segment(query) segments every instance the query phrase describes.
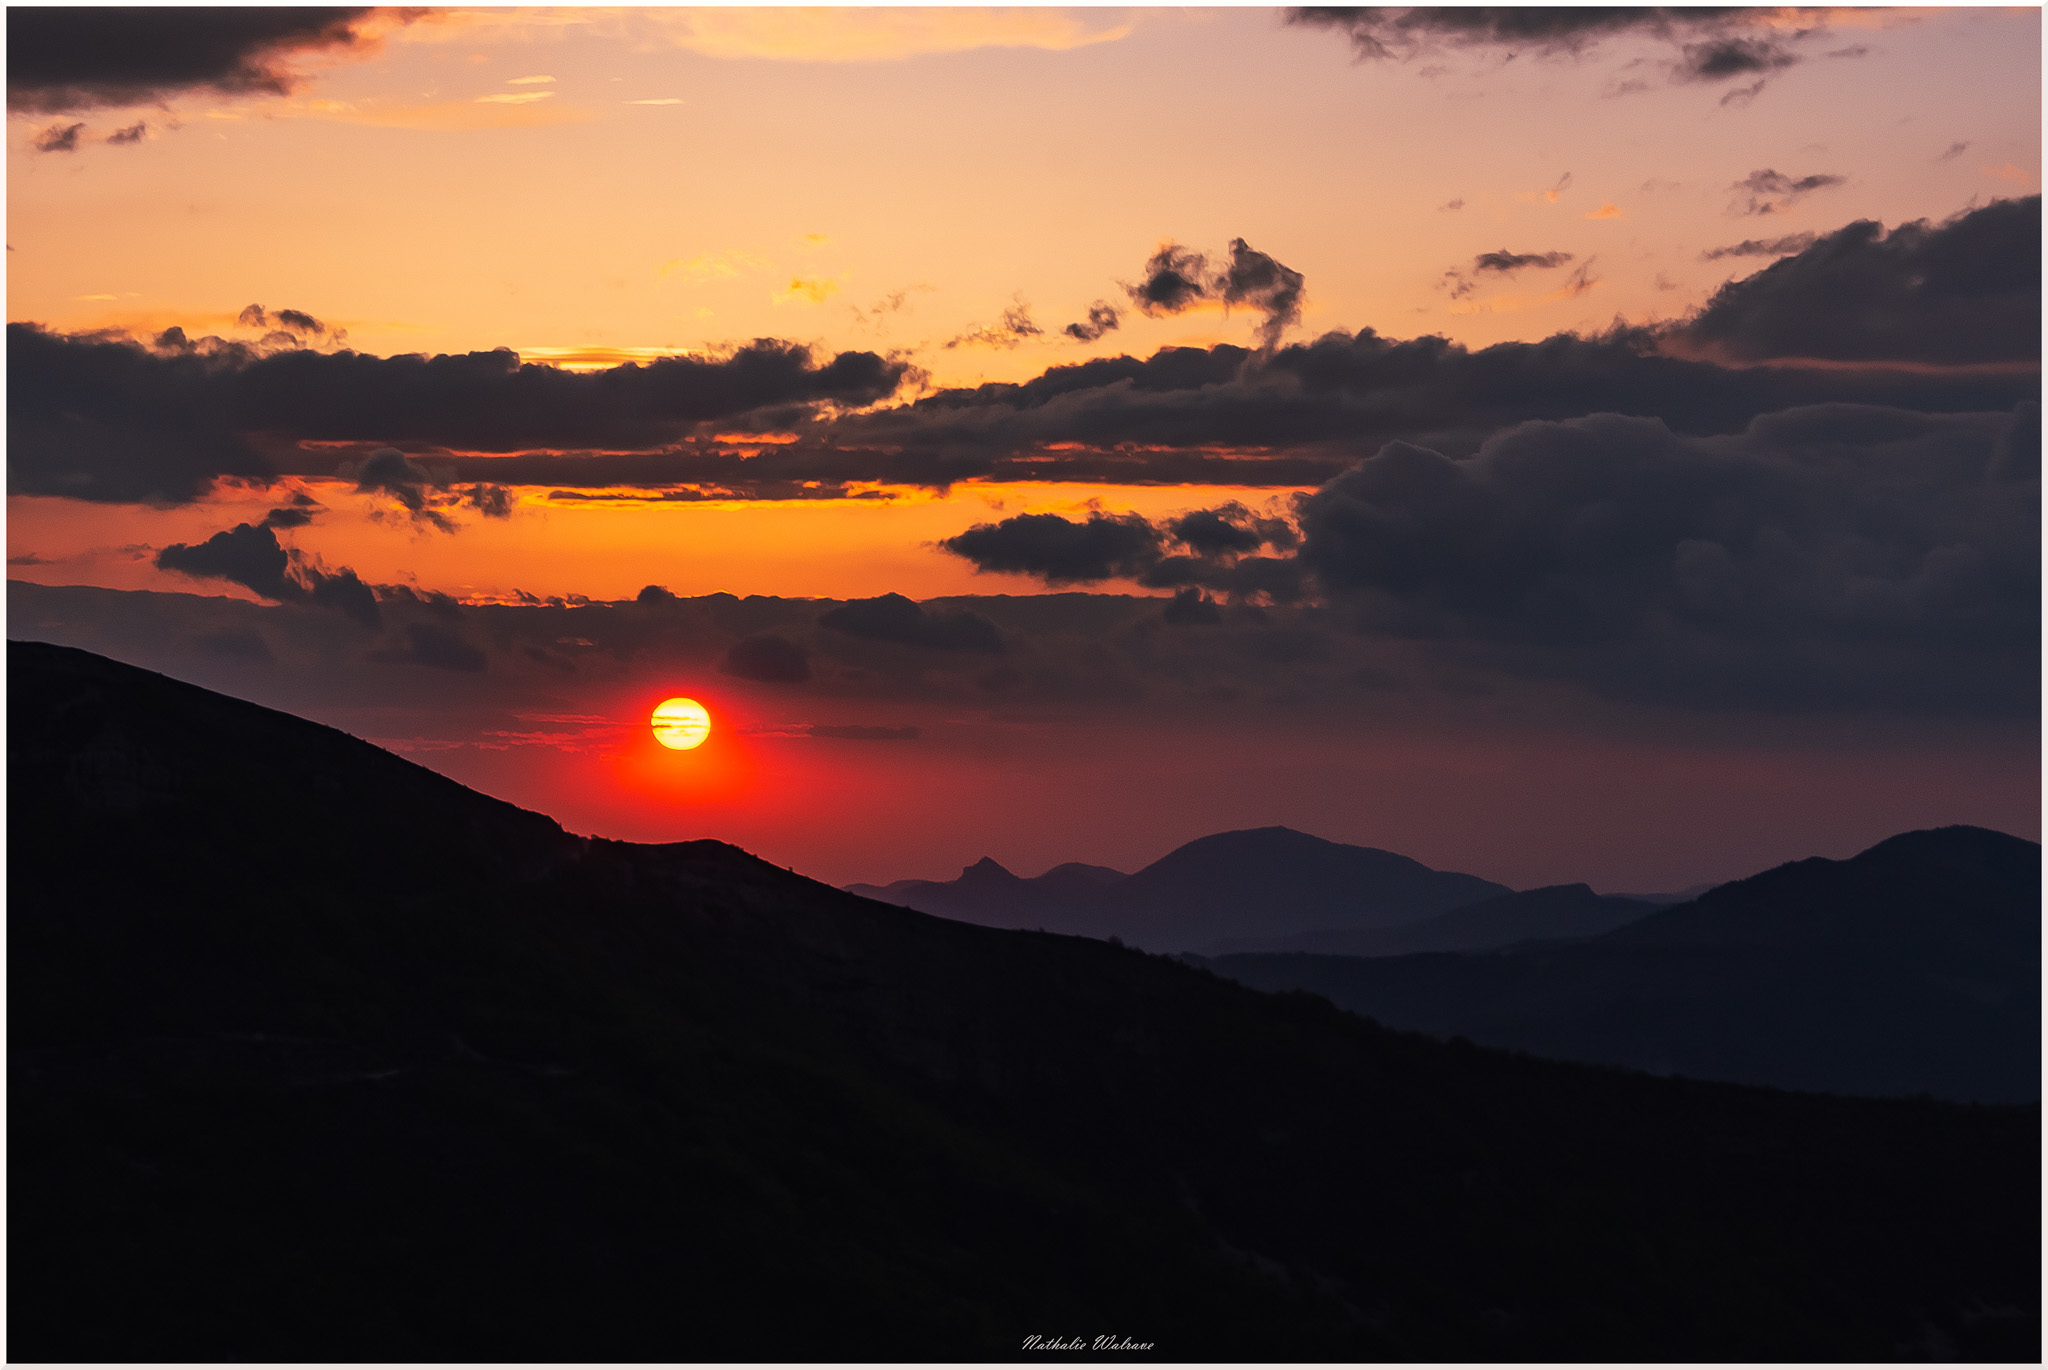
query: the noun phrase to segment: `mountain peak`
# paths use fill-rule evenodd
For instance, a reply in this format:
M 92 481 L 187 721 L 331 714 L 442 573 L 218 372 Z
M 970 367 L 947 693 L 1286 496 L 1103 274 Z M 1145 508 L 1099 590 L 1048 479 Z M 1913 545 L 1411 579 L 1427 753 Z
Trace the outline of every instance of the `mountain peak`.
M 984 856 L 977 862 L 963 868 L 959 878 L 961 882 L 980 884 L 1000 883 L 1005 884 L 1021 883 L 1021 879 L 992 858 Z

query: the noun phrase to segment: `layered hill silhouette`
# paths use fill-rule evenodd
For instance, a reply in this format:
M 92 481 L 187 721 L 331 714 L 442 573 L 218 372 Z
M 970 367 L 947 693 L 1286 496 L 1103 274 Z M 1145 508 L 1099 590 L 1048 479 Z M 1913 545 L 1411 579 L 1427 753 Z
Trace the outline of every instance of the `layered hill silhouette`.
M 2041 897 L 2039 844 L 1969 826 L 1896 836 L 1847 861 L 1813 859 L 1790 863 L 1579 941 L 1533 944 L 1480 955 L 1420 955 L 1383 959 L 1297 954 L 1221 956 L 1202 964 L 1257 988 L 1309 990 L 1378 1021 L 1567 1059 L 1792 1088 L 2010 1103 L 2040 1098 Z
M 852 885 L 849 891 L 932 914 L 996 927 L 1034 928 L 1121 940 L 1152 951 L 1175 952 L 1255 937 L 1282 938 L 1331 930 L 1349 932 L 1390 928 L 1510 893 L 1507 887 L 1466 874 L 1437 871 L 1397 853 L 1333 842 L 1278 826 L 1215 834 L 1187 843 L 1132 875 L 1076 863 L 1056 867 L 1039 877 L 1022 879 L 986 857 L 949 882 L 902 880 L 886 886 Z
M 19 1360 L 1016 1360 L 1027 1336 L 1129 1339 L 1132 1358 L 1274 1360 L 2039 1359 L 2039 1110 L 1806 1096 L 1551 1063 L 1385 1029 L 1303 994 L 1264 995 L 1167 958 L 1088 939 L 949 922 L 832 890 L 714 841 L 645 846 L 578 837 L 342 734 L 71 649 L 9 644 L 10 1352 Z

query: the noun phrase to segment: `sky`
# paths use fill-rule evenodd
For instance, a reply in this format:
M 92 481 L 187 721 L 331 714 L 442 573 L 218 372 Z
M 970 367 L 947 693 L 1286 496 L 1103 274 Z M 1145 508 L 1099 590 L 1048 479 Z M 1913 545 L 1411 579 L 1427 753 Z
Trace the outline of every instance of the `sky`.
M 2040 9 L 1833 10 L 649 9 L 99 11 L 8 11 L 8 636 L 70 643 L 340 727 L 583 832 L 650 842 L 716 836 L 833 883 L 945 877 L 985 855 L 1026 876 L 1074 859 L 1131 870 L 1206 832 L 1279 823 L 1513 884 L 1669 891 L 1954 821 L 2040 836 Z M 695 752 L 658 748 L 646 717 L 671 695 L 701 699 L 714 730 Z

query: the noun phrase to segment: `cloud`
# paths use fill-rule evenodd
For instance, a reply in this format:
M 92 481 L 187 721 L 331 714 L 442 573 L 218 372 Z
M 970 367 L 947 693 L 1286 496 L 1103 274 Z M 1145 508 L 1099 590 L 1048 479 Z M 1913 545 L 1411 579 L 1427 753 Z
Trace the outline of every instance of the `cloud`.
M 1461 210 L 1466 202 L 1461 197 L 1453 199 L 1438 207 L 1440 211 L 1453 212 Z
M 1972 144 L 1967 141 L 1958 141 L 1953 143 L 1934 160 L 1938 162 L 1948 162 L 1962 155 Z
M 1813 191 L 1846 183 L 1846 176 L 1822 173 L 1793 178 L 1771 169 L 1755 170 L 1747 177 L 1731 186 L 1731 190 L 1747 193 L 1748 199 L 1737 212 L 1746 215 L 1765 215 L 1783 212 Z
M 1230 244 L 1230 262 L 1221 275 L 1221 293 L 1226 306 L 1248 304 L 1266 316 L 1261 331 L 1261 340 L 1268 349 L 1277 346 L 1281 331 L 1300 321 L 1305 279 L 1302 274 L 1284 266 L 1270 256 L 1251 248 L 1241 237 Z
M 240 311 L 236 321 L 243 327 L 272 329 L 294 335 L 321 336 L 328 334 L 327 326 L 308 313 L 289 308 L 270 313 L 259 304 L 250 304 Z
M 528 91 L 515 93 L 497 93 L 476 97 L 475 103 L 484 104 L 525 105 L 554 98 L 558 92 L 550 91 Z
M 1086 321 L 1067 324 L 1062 331 L 1065 335 L 1082 342 L 1091 342 L 1120 327 L 1121 319 L 1120 312 L 1113 306 L 1102 300 L 1098 300 L 1091 304 Z
M 1623 211 L 1610 201 L 1604 201 L 1599 207 L 1592 211 L 1587 212 L 1583 217 L 1590 220 L 1611 220 L 1623 217 Z
M 1820 406 L 1763 416 L 1732 437 L 1684 437 L 1655 419 L 1603 415 L 1522 426 L 1497 434 L 1465 461 L 1405 443 L 1391 444 L 1303 501 L 1301 559 L 1326 591 L 1350 604 L 1369 630 L 1450 643 L 1511 673 L 1572 678 L 1605 694 L 1778 708 L 1843 707 L 1849 703 L 1996 711 L 2038 708 L 2040 584 L 2037 484 L 1989 481 L 1998 439 L 2024 416 L 1931 416 L 1872 406 Z
M 1137 285 L 1125 285 L 1126 292 L 1140 312 L 1150 317 L 1163 317 L 1182 312 L 1209 297 L 1207 257 L 1168 241 L 1146 263 L 1144 277 Z
M 455 531 L 455 523 L 430 505 L 430 492 L 450 484 L 445 473 L 432 471 L 411 461 L 403 451 L 386 447 L 374 450 L 359 463 L 344 463 L 339 474 L 354 480 L 357 493 L 385 493 L 399 501 L 414 521 L 427 524 L 447 533 Z
M 1518 254 L 1504 250 L 1482 254 L 1475 258 L 1473 268 L 1474 272 L 1491 272 L 1510 275 L 1528 267 L 1551 269 L 1574 260 L 1572 254 L 1559 251 L 1540 253 Z
M 931 612 L 915 602 L 894 593 L 871 599 L 850 601 L 821 615 L 818 622 L 825 627 L 855 638 L 943 651 L 996 654 L 1004 652 L 1002 637 L 994 625 L 985 618 L 967 611 Z
M 1159 559 L 1161 534 L 1139 514 L 1109 515 L 1097 512 L 1078 524 L 1055 514 L 1027 514 L 976 526 L 939 544 L 944 549 L 973 562 L 978 571 L 1033 574 L 1054 585 L 1089 582 L 1139 575 Z
M 1698 313 L 1673 330 L 1674 342 L 1742 362 L 1791 357 L 1864 362 L 1885 361 L 1961 365 L 1995 362 L 2040 362 L 2041 282 L 2041 198 L 2036 196 L 1993 203 L 1934 226 L 1919 220 L 1886 231 L 1874 221 L 1855 221 L 1752 276 L 1725 284 Z
M 800 646 L 777 634 L 760 634 L 737 641 L 728 650 L 719 669 L 725 674 L 743 679 L 767 683 L 802 683 L 811 679 L 812 674 L 807 652 Z
M 1052 586 L 1091 583 L 1122 577 L 1153 588 L 1197 586 L 1238 595 L 1263 595 L 1282 602 L 1300 597 L 1302 576 L 1291 560 L 1250 555 L 1266 545 L 1289 551 L 1297 545 L 1296 531 L 1286 519 L 1258 517 L 1236 502 L 1213 509 L 1197 510 L 1156 525 L 1138 514 L 1107 515 L 1096 511 L 1079 523 L 1054 514 L 1026 514 L 972 528 L 938 545 L 974 563 L 978 571 L 1030 574 Z
M 1797 63 L 1800 59 L 1785 49 L 1781 43 L 1769 38 L 1728 37 L 1681 46 L 1682 57 L 1673 78 L 1681 82 L 1713 82 L 1754 75 L 1768 75 Z
M 432 357 L 265 350 L 212 338 L 194 344 L 173 329 L 152 348 L 118 336 L 50 333 L 33 324 L 8 324 L 9 476 L 12 491 L 98 500 L 188 502 L 205 494 L 220 476 L 267 480 L 276 470 L 246 435 L 263 432 L 284 439 L 434 445 L 476 452 L 592 447 L 647 449 L 678 441 L 702 424 L 765 409 L 801 410 L 822 402 L 869 404 L 893 392 L 908 368 L 870 352 L 844 352 L 821 364 L 801 345 L 761 339 L 722 357 L 672 357 L 581 373 L 524 363 L 511 350 Z M 282 310 L 277 322 L 313 323 L 310 317 Z
M 463 503 L 488 518 L 510 519 L 514 505 L 513 493 L 507 486 L 485 482 L 479 482 L 471 487 L 463 496 Z
M 1580 57 L 1610 38 L 1651 37 L 1677 46 L 1670 77 L 1680 83 L 1716 82 L 1754 74 L 1769 75 L 1801 60 L 1778 37 L 1782 21 L 1812 15 L 1812 22 L 1796 36 L 1819 28 L 1825 9 L 1773 8 L 1761 9 L 1646 7 L 1315 7 L 1288 10 L 1290 23 L 1336 30 L 1348 38 L 1359 61 L 1406 61 L 1448 49 L 1490 48 L 1504 52 L 1509 60 L 1526 52 L 1542 58 Z
M 366 654 L 369 660 L 387 664 L 409 664 L 464 673 L 481 673 L 487 668 L 487 658 L 483 651 L 462 639 L 458 633 L 440 625 L 428 623 L 412 623 L 404 626 L 405 646 L 376 649 Z
M 1028 306 L 1021 301 L 1005 310 L 1000 322 L 995 325 L 977 326 L 945 343 L 944 348 L 951 349 L 966 346 L 984 346 L 1003 349 L 1014 349 L 1023 341 L 1043 336 L 1043 330 L 1031 319 Z
M 369 8 L 115 8 L 50 6 L 10 8 L 7 15 L 7 87 L 10 112 L 47 114 L 161 102 L 192 91 L 222 95 L 287 94 L 295 87 L 290 60 L 309 53 L 371 48 L 361 29 Z M 390 17 L 404 23 L 411 15 L 399 11 Z
M 258 525 L 240 523 L 197 544 L 173 544 L 158 551 L 154 563 L 161 569 L 201 579 L 222 579 L 242 586 L 265 598 L 287 603 L 309 603 L 337 609 L 371 629 L 378 625 L 379 613 L 374 593 L 349 567 L 332 573 L 295 549 L 286 549 L 279 543 L 273 528 L 278 525 L 267 519 Z
M 1781 256 L 1803 251 L 1814 243 L 1818 235 L 1809 231 L 1766 240 L 1749 239 L 1733 245 L 1704 250 L 1700 255 L 1701 260 L 1710 261 L 1736 257 L 1761 256 Z
M 118 129 L 108 135 L 105 141 L 112 145 L 130 144 L 142 141 L 147 132 L 147 121 L 139 121 L 132 125 Z
M 68 125 L 54 124 L 33 139 L 31 145 L 34 150 L 41 153 L 76 152 L 80 134 L 86 125 L 82 123 L 73 123 Z M 16 11 L 9 9 L 10 15 Z
M 1238 238 L 1230 243 L 1228 261 L 1212 273 L 1207 256 L 1167 241 L 1146 264 L 1144 276 L 1136 285 L 1125 285 L 1125 291 L 1140 312 L 1152 318 L 1175 315 L 1213 298 L 1226 306 L 1249 305 L 1266 316 L 1260 332 L 1264 347 L 1276 347 L 1280 333 L 1300 320 L 1305 281 L 1304 276 Z

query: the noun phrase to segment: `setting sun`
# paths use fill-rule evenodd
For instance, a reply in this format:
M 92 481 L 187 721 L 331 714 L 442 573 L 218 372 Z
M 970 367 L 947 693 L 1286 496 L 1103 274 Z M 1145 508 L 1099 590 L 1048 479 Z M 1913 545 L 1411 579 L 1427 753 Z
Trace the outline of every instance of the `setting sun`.
M 685 697 L 666 699 L 652 711 L 651 724 L 656 739 L 665 747 L 677 750 L 689 750 L 700 746 L 710 734 L 710 718 L 704 707 L 695 700 Z

